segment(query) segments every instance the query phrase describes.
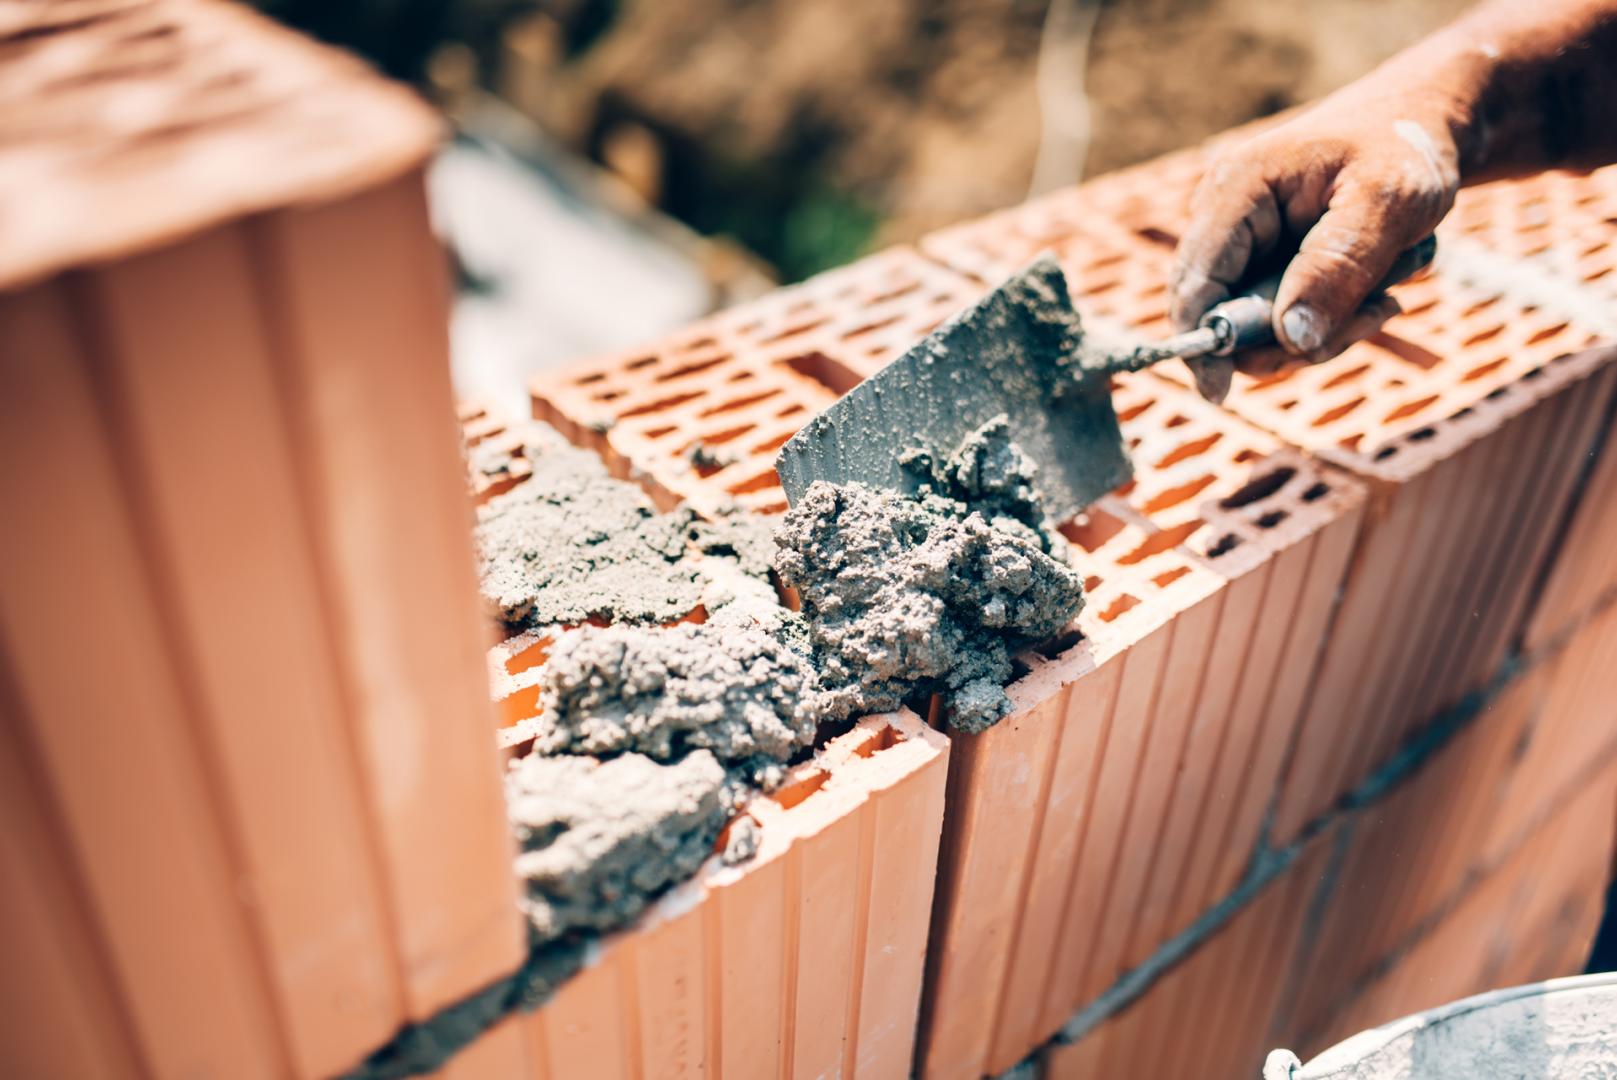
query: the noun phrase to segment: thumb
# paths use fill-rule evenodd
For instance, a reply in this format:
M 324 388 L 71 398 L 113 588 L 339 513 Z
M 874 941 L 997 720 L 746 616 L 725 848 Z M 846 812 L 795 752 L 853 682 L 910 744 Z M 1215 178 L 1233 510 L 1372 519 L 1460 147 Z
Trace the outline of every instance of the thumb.
M 1332 342 L 1386 275 L 1404 248 L 1424 235 L 1416 214 L 1401 215 L 1375 200 L 1345 200 L 1339 205 L 1332 205 L 1307 232 L 1298 251 L 1287 266 L 1275 296 L 1275 333 L 1282 346 L 1296 355 L 1315 354 Z

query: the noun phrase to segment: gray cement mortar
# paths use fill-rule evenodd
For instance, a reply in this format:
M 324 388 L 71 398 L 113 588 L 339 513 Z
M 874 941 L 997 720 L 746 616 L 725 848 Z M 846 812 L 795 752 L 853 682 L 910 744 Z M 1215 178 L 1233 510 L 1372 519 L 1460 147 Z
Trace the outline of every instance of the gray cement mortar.
M 783 580 L 798 590 L 821 678 L 820 707 L 830 719 L 886 710 L 933 692 L 945 697 L 952 726 L 971 732 L 985 730 L 1011 709 L 1004 687 L 1013 677 L 1012 655 L 1058 633 L 1082 609 L 1082 577 L 1063 560 L 1046 553 L 1044 540 L 1020 520 L 1011 528 L 996 528 L 987 517 L 952 499 L 904 496 L 858 484 L 836 485 L 816 480 L 777 531 L 777 568 Z
M 480 510 L 475 534 L 482 594 L 488 609 L 511 628 L 580 624 L 592 620 L 634 624 L 675 622 L 702 606 L 710 612 L 729 605 L 743 606 L 755 621 L 768 622 L 780 605 L 770 578 L 774 546 L 768 521 L 742 512 L 705 521 L 684 509 L 661 515 L 637 485 L 611 478 L 596 455 L 569 445 L 553 429 L 535 423 L 525 430 L 521 454 L 531 462 L 532 476 L 512 490 L 491 500 Z M 482 453 L 475 447 L 468 455 L 469 467 L 488 476 L 508 473 L 513 455 L 504 449 Z
M 534 1007 L 580 965 L 589 941 L 629 923 L 660 895 L 698 870 L 734 819 L 721 859 L 732 864 L 752 858 L 760 839 L 755 822 L 736 815 L 754 790 L 773 788 L 791 760 L 807 755 L 822 719 L 847 720 L 933 691 L 947 695 L 955 725 L 977 731 L 1005 713 L 1013 652 L 1058 632 L 1082 606 L 1080 578 L 1053 553 L 1065 550 L 1038 503 L 1035 466 L 1011 442 L 1003 418 L 995 418 L 941 460 L 919 455 L 906 463 L 921 487 L 914 497 L 818 483 L 778 530 L 771 521 L 739 513 L 704 522 L 684 511 L 660 515 L 636 486 L 610 478 L 599 460 L 540 424 L 524 435 L 532 476 L 480 510 L 476 536 L 484 598 L 509 626 L 551 626 L 604 618 L 614 625 L 569 630 L 554 643 L 541 678 L 542 721 L 533 752 L 508 766 L 506 793 L 532 947 L 525 969 L 408 1030 L 353 1075 L 371 1078 L 429 1071 L 512 1008 Z M 771 578 L 772 562 L 803 597 L 806 618 L 782 608 Z M 468 465 L 491 476 L 509 467 L 508 455 L 471 452 Z M 666 627 L 701 605 L 708 622 Z
M 518 625 L 553 625 L 606 617 L 610 627 L 583 626 L 558 636 L 541 674 L 541 722 L 531 754 L 513 765 L 507 781 L 508 811 L 521 848 L 517 869 L 528 885 L 525 907 L 539 943 L 610 931 L 626 923 L 666 888 L 688 876 L 711 854 L 720 830 L 754 789 L 775 787 L 791 759 L 805 752 L 815 737 L 814 676 L 801 623 L 781 605 L 772 580 L 772 524 L 741 512 L 704 521 L 683 510 L 660 515 L 636 486 L 611 478 L 595 455 L 573 447 L 544 424 L 525 427 L 519 452 L 531 465 L 531 478 L 485 506 L 477 529 L 484 594 L 503 619 Z M 508 468 L 510 449 L 467 456 L 473 470 Z M 667 625 L 700 607 L 708 613 L 708 623 Z M 730 858 L 746 854 L 744 838 L 731 845 Z
M 526 889 L 522 903 L 537 943 L 546 945 L 577 931 L 605 932 L 627 924 L 667 887 L 691 876 L 710 855 L 733 810 L 735 795 L 729 775 L 710 751 L 699 748 L 668 764 L 631 752 L 601 762 L 587 757 L 530 755 L 511 764 L 506 781 L 508 813 L 519 847 L 515 870 Z
M 624 622 L 671 622 L 685 617 L 701 602 L 704 583 L 690 543 L 695 517 L 687 511 L 659 515 L 639 487 L 609 477 L 600 461 L 587 451 L 540 442 L 527 451 L 534 471 L 530 479 L 482 506 L 475 532 L 481 587 L 486 605 L 510 627 L 575 624 L 598 618 Z
M 754 627 L 707 624 L 653 629 L 629 627 L 585 628 L 565 634 L 552 649 L 541 678 L 541 721 L 534 749 L 539 752 L 603 755 L 634 751 L 661 762 L 677 760 L 693 749 L 710 750 L 726 767 L 770 788 L 783 763 L 811 744 L 817 727 L 812 701 L 815 675 L 808 661 L 765 630 Z
M 1036 542 L 1044 552 L 1063 559 L 1067 545 L 1045 513 L 1037 485 L 1039 468 L 1011 438 L 1008 417 L 1000 413 L 967 436 L 953 453 L 939 463 L 927 451 L 917 450 L 905 455 L 902 462 L 906 469 L 923 477 L 917 497 L 934 512 L 962 518 L 972 512 L 981 513 L 995 528 Z
M 427 1019 L 404 1027 L 393 1039 L 344 1076 L 342 1080 L 394 1080 L 436 1072 L 501 1019 L 518 1010 L 532 1010 L 549 998 L 558 987 L 584 966 L 590 945 L 582 939 L 573 938 L 534 949 L 519 970 L 447 1007 Z

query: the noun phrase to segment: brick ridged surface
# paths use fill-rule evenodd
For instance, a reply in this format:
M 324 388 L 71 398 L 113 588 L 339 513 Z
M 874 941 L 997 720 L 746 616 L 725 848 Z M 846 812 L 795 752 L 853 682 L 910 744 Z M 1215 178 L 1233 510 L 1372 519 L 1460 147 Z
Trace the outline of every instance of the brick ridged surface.
M 909 711 L 862 718 L 852 730 L 832 740 L 772 795 L 755 797 L 744 813 L 759 827 L 760 849 L 748 862 L 728 868 L 715 856 L 693 878 L 667 894 L 631 927 L 604 937 L 587 966 L 535 1012 L 508 1017 L 435 1074 L 448 1080 L 494 1076 L 540 1080 L 624 1080 L 646 1076 L 905 1077 L 911 1064 L 926 945 L 926 912 L 931 906 L 949 755 L 949 742 Z
M 351 57 L 309 41 L 237 4 L 171 0 L 62 0 L 5 5 L 6 75 L 0 82 L 0 218 L 0 506 L 0 800 L 7 824 L 0 848 L 0 1060 L 11 1075 L 330 1077 L 398 1030 L 511 971 L 524 955 L 496 760 L 465 723 L 483 713 L 480 631 L 464 488 L 456 469 L 442 250 L 430 233 L 422 175 L 440 132 L 431 109 Z
M 1612 434 L 1613 422 L 1608 416 L 1603 443 L 1592 450 L 1587 479 L 1552 566 L 1535 599 L 1523 642 L 1525 651 L 1538 652 L 1576 628 L 1593 613 L 1617 599 L 1617 441 Z
M 1500 860 L 1522 842 L 1523 835 L 1555 805 L 1591 785 L 1610 794 L 1612 763 L 1617 760 L 1617 725 L 1599 680 L 1617 658 L 1617 612 L 1616 608 L 1590 624 L 1563 651 L 1537 665 L 1493 701 L 1434 757 L 1417 777 L 1353 823 L 1341 869 L 1340 899 L 1320 922 L 1313 963 L 1333 976 L 1300 988 L 1295 1000 L 1296 1029 L 1307 1036 L 1322 1030 L 1340 1008 L 1341 991 L 1368 978 L 1401 943 L 1440 914 L 1480 867 Z M 1589 839 L 1598 854 L 1604 834 L 1597 831 Z
M 1617 728 L 1604 681 L 1617 657 L 1617 607 L 1608 607 L 1504 689 L 1484 710 L 1386 791 L 1368 791 L 1364 803 L 1331 820 L 1259 895 L 1132 1003 L 1070 1045 L 1048 1049 L 1042 1065 L 1047 1078 L 1144 1074 L 1255 1076 L 1267 1048 L 1284 1045 L 1309 1056 L 1356 1031 L 1478 991 L 1581 971 L 1599 921 L 1617 839 Z
M 1312 696 L 1276 824 L 1277 838 L 1286 839 L 1389 756 L 1425 721 L 1488 683 L 1519 636 L 1574 499 L 1581 464 L 1604 422 L 1617 378 L 1609 352 L 1571 355 L 1455 414 L 1383 445 L 1376 470 L 1362 469 L 1372 484 L 1371 509 Z
M 1614 777 L 1609 772 L 1600 782 L 1577 794 L 1571 804 L 1529 837 L 1499 869 L 1481 880 L 1432 926 L 1423 927 L 1344 1001 L 1324 1029 L 1314 1033 L 1294 1026 L 1288 1036 L 1311 1055 L 1360 1030 L 1483 991 L 1582 972 L 1601 921 L 1610 867 Z
M 1208 940 L 1134 1002 L 1072 1044 L 1053 1046 L 1042 1055 L 1042 1074 L 1049 1080 L 1121 1075 L 1256 1077 L 1268 1049 L 1284 1045 L 1307 1057 L 1354 1032 L 1476 992 L 1580 971 L 1597 928 L 1610 864 L 1617 807 L 1617 768 L 1609 764 L 1599 776 L 1567 793 L 1501 860 L 1480 866 L 1431 921 L 1411 930 L 1374 964 L 1368 976 L 1357 980 L 1316 955 L 1315 922 L 1345 907 L 1351 916 L 1360 898 L 1353 886 L 1375 887 L 1333 867 L 1333 848 L 1345 843 L 1335 831 L 1322 833 L 1305 847 L 1295 862 Z M 1310 1027 L 1298 1016 L 1298 998 L 1333 997 L 1332 1011 L 1322 1026 Z
M 1359 522 L 1363 493 L 1352 479 L 1309 462 L 1177 388 L 1149 382 L 1119 391 L 1126 437 L 1144 447 L 1139 478 L 1065 530 L 1080 550 L 1078 564 L 1100 582 L 1080 622 L 1086 640 L 1034 668 L 1011 692 L 1018 710 L 981 736 L 957 735 L 922 1039 L 923 1076 L 976 1076 L 1005 1070 L 1054 1033 L 1068 1017 L 1234 888 L 1254 853 Z M 1171 461 L 1161 478 L 1145 467 L 1162 447 L 1199 446 L 1201 456 Z M 1222 497 L 1199 503 L 1161 497 L 1188 488 Z M 1126 615 L 1106 623 L 1118 606 L 1108 589 L 1126 588 Z
M 1 499 L 19 515 L 0 535 L 0 701 L 9 844 L 4 851 L 7 1001 L 27 1002 L 0 1021 L 0 1057 L 27 1075 L 332 1076 L 413 1019 L 421 1019 L 517 967 L 524 952 L 492 740 L 466 739 L 468 718 L 486 731 L 481 631 L 447 369 L 446 294 L 418 170 L 361 195 L 227 224 L 163 248 L 0 295 Z
M 1325 837 L 1312 842 L 1290 869 L 1268 885 L 1211 938 L 1151 988 L 1146 995 L 1073 1044 L 1052 1046 L 1041 1055 L 1041 1075 L 1052 1080 L 1076 1080 L 1127 1075 L 1237 1078 L 1258 1076 L 1269 1041 L 1269 1020 L 1284 1003 L 1286 976 L 1305 947 L 1310 900 L 1331 851 Z

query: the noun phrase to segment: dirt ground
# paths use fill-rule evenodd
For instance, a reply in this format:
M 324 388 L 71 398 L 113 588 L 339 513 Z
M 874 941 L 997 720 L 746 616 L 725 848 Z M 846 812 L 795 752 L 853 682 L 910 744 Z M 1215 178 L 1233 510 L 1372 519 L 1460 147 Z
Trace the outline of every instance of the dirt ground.
M 567 44 L 545 72 L 547 122 L 583 150 L 610 159 L 626 128 L 655 147 L 653 186 L 665 208 L 707 232 L 731 232 L 794 278 L 875 244 L 912 238 L 928 229 L 1019 201 L 1028 195 L 1041 140 L 1038 61 L 1046 0 L 650 0 L 556 0 L 548 6 Z M 1051 155 L 1040 183 L 1045 187 L 1148 158 L 1247 120 L 1311 99 L 1352 78 L 1468 6 L 1463 0 L 1103 0 L 1088 40 L 1086 78 L 1092 137 L 1083 164 Z M 1076 47 L 1049 49 L 1047 96 L 1066 115 L 1081 91 L 1074 58 L 1086 55 L 1083 39 L 1056 38 Z M 1056 0 L 1081 13 L 1096 0 Z M 565 28 L 588 24 L 588 40 Z

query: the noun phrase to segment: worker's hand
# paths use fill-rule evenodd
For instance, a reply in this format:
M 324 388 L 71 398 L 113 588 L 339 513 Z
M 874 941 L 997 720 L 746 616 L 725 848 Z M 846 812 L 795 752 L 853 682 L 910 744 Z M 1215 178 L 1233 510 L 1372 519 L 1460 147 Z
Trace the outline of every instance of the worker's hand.
M 1172 321 L 1179 330 L 1193 329 L 1204 312 L 1256 276 L 1265 259 L 1295 248 L 1275 295 L 1274 332 L 1281 346 L 1193 362 L 1199 388 L 1210 400 L 1223 400 L 1234 368 L 1256 375 L 1273 373 L 1290 364 L 1325 360 L 1372 333 L 1399 309 L 1392 298 L 1370 295 L 1402 251 L 1430 234 L 1452 205 L 1460 181 L 1458 155 L 1440 98 L 1421 106 L 1421 93 L 1388 86 L 1376 92 L 1356 84 L 1308 111 L 1222 154 L 1204 176 L 1193 198 L 1191 224 L 1178 245 L 1170 295 Z

